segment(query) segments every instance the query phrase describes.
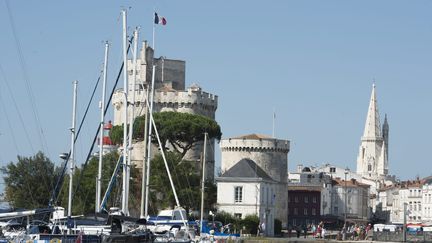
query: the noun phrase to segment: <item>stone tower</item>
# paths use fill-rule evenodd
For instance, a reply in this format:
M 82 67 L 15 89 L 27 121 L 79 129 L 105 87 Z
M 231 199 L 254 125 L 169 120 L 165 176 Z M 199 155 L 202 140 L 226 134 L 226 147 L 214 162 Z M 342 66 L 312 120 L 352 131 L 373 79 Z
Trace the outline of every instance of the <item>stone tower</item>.
M 144 41 L 137 60 L 137 75 L 135 88 L 129 81 L 129 93 L 135 91 L 135 107 L 133 115 L 129 104 L 128 116 L 132 115 L 135 117 L 144 115 L 146 105 L 145 98 L 147 94 L 147 90 L 151 85 L 153 62 L 155 65 L 155 85 L 154 104 L 153 108 L 154 112 L 172 111 L 202 115 L 214 119 L 218 103 L 218 96 L 203 91 L 196 83 L 187 88 L 185 84 L 185 61 L 169 59 L 165 57 L 155 58 L 153 49 L 147 45 Z M 114 117 L 113 124 L 118 125 L 123 124 L 124 95 L 123 89 L 117 89 L 113 96 Z M 214 141 L 209 141 L 212 146 L 207 146 L 206 161 L 206 177 L 212 180 L 214 177 Z M 201 165 L 200 158 L 203 151 L 202 141 L 195 146 L 184 156 L 186 160 L 196 161 L 197 165 L 197 171 L 201 171 Z M 143 142 L 138 142 L 134 141 L 131 159 L 134 164 L 140 168 L 142 164 L 144 151 Z M 129 80 L 132 80 L 133 70 L 132 60 L 128 60 L 128 70 Z M 158 152 L 158 148 L 152 148 L 152 156 Z M 133 103 L 129 99 L 128 102 Z
M 363 176 L 363 177 L 375 180 L 383 180 L 388 174 L 388 155 L 387 150 L 389 130 L 387 119 L 385 119 L 383 127 L 381 131 L 380 119 L 376 96 L 376 88 L 374 83 L 372 90 L 366 121 L 364 132 L 361 138 L 361 142 L 357 159 L 357 173 Z
M 234 166 L 240 161 L 247 159 L 251 160 L 257 164 L 261 168 L 277 183 L 276 199 L 275 204 L 275 217 L 282 221 L 282 223 L 286 225 L 288 218 L 288 192 L 287 188 L 288 174 L 288 153 L 290 149 L 290 142 L 287 140 L 273 138 L 263 135 L 251 134 L 243 136 L 225 139 L 222 139 L 220 143 L 221 151 L 221 165 L 222 173 L 225 172 Z

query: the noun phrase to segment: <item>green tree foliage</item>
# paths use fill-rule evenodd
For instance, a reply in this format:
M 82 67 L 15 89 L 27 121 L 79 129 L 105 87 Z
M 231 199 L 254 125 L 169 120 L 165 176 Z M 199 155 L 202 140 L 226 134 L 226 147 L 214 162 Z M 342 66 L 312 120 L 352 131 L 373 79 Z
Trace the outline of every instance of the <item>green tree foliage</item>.
M 256 235 L 257 233 L 258 228 L 260 221 L 259 223 L 259 219 L 257 215 L 246 215 L 244 219 L 241 220 L 242 229 L 243 228 L 247 231 L 243 233 L 246 233 Z
M 83 214 L 94 213 L 95 209 L 96 181 L 98 170 L 99 157 L 92 157 L 86 167 L 77 168 L 74 173 L 74 178 L 73 182 L 74 186 L 74 193 L 77 184 L 79 183 L 79 188 L 75 195 L 73 195 L 72 211 L 74 215 Z M 140 189 L 141 182 L 138 169 L 133 166 L 131 168 L 131 177 L 129 206 L 132 214 L 136 215 L 137 210 L 139 210 Z M 103 156 L 102 183 L 102 196 L 104 195 L 120 155 L 116 151 Z M 121 185 L 122 181 L 121 176 L 122 169 L 120 167 L 120 172 L 117 176 L 115 186 L 109 197 L 106 209 L 115 206 L 119 207 L 121 204 Z M 63 207 L 67 208 L 68 200 L 69 177 L 66 177 L 62 190 L 62 200 L 60 203 Z
M 238 226 L 240 221 L 240 219 L 236 217 L 234 217 L 234 215 L 224 211 L 220 211 L 216 213 L 215 217 L 215 221 L 219 221 L 224 225 L 226 225 L 230 223 L 234 225 L 234 226 Z M 210 218 L 209 220 L 211 220 Z
M 181 205 L 190 211 L 200 210 L 201 190 L 201 176 L 195 172 L 196 165 L 192 164 L 197 162 L 181 160 L 182 156 L 176 152 L 166 152 L 166 158 Z M 161 154 L 159 154 L 151 162 L 150 192 L 151 198 L 151 207 L 152 213 L 156 213 L 162 209 L 175 206 L 175 199 Z M 211 182 L 205 182 L 205 209 L 212 209 L 216 196 L 216 186 Z
M 5 188 L 5 200 L 9 202 L 14 208 L 25 208 L 32 209 L 36 208 L 47 207 L 56 180 L 55 171 L 55 166 L 42 152 L 38 152 L 37 154 L 31 157 L 24 157 L 18 156 L 18 161 L 15 163 L 11 162 L 0 169 L 4 176 Z
M 200 115 L 176 112 L 161 112 L 154 114 L 155 123 L 158 129 L 162 144 L 162 147 L 165 148 L 167 143 L 171 145 L 184 157 L 188 150 L 192 148 L 197 142 L 202 141 L 204 132 L 207 132 L 210 139 L 215 139 L 220 140 L 222 135 L 219 125 L 213 119 Z
M 118 145 L 122 144 L 123 140 L 123 126 L 121 125 L 115 125 L 117 126 L 113 126 L 110 132 L 110 138 L 113 143 L 113 144 Z
M 176 112 L 160 112 L 153 115 L 161 140 L 163 148 L 170 144 L 184 157 L 188 150 L 192 148 L 197 142 L 202 141 L 204 132 L 207 132 L 210 139 L 215 139 L 220 140 L 222 135 L 219 125 L 213 119 L 200 115 Z M 134 124 L 134 131 L 133 138 L 137 140 L 143 140 L 144 124 L 145 117 L 141 116 L 135 119 Z M 111 140 L 116 144 L 121 144 L 123 137 L 123 126 L 114 126 L 111 132 Z M 155 134 L 152 134 L 152 142 L 156 144 L 157 142 Z

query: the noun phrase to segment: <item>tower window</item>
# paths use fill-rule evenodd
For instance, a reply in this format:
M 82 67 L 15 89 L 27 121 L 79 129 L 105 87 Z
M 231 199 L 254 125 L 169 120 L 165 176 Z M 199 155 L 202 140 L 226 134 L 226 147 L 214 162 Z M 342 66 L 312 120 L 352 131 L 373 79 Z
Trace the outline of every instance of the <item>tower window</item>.
M 372 171 L 372 165 L 370 164 L 368 164 L 368 171 Z

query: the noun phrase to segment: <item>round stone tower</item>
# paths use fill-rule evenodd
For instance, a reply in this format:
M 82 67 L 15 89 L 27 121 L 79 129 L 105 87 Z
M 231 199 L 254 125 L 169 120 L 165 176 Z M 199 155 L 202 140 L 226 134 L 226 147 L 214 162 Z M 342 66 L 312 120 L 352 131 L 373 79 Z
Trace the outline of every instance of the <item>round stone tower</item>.
M 277 198 L 275 203 L 276 209 L 275 216 L 286 225 L 288 217 L 288 203 L 287 205 L 288 193 L 287 183 L 288 175 L 288 153 L 290 149 L 290 142 L 287 140 L 273 138 L 263 135 L 251 134 L 243 136 L 225 139 L 222 139 L 220 143 L 221 149 L 221 165 L 222 173 L 229 169 L 242 159 L 248 159 L 252 160 L 266 172 L 274 181 L 278 183 L 278 188 L 276 192 Z

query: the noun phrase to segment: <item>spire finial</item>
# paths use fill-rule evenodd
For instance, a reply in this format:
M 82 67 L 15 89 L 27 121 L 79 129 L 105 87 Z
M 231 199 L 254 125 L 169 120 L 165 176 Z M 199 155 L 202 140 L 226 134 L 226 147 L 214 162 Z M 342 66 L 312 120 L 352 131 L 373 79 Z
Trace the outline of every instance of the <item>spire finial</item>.
M 373 81 L 373 88 L 377 87 L 376 86 L 376 81 L 374 76 Z

